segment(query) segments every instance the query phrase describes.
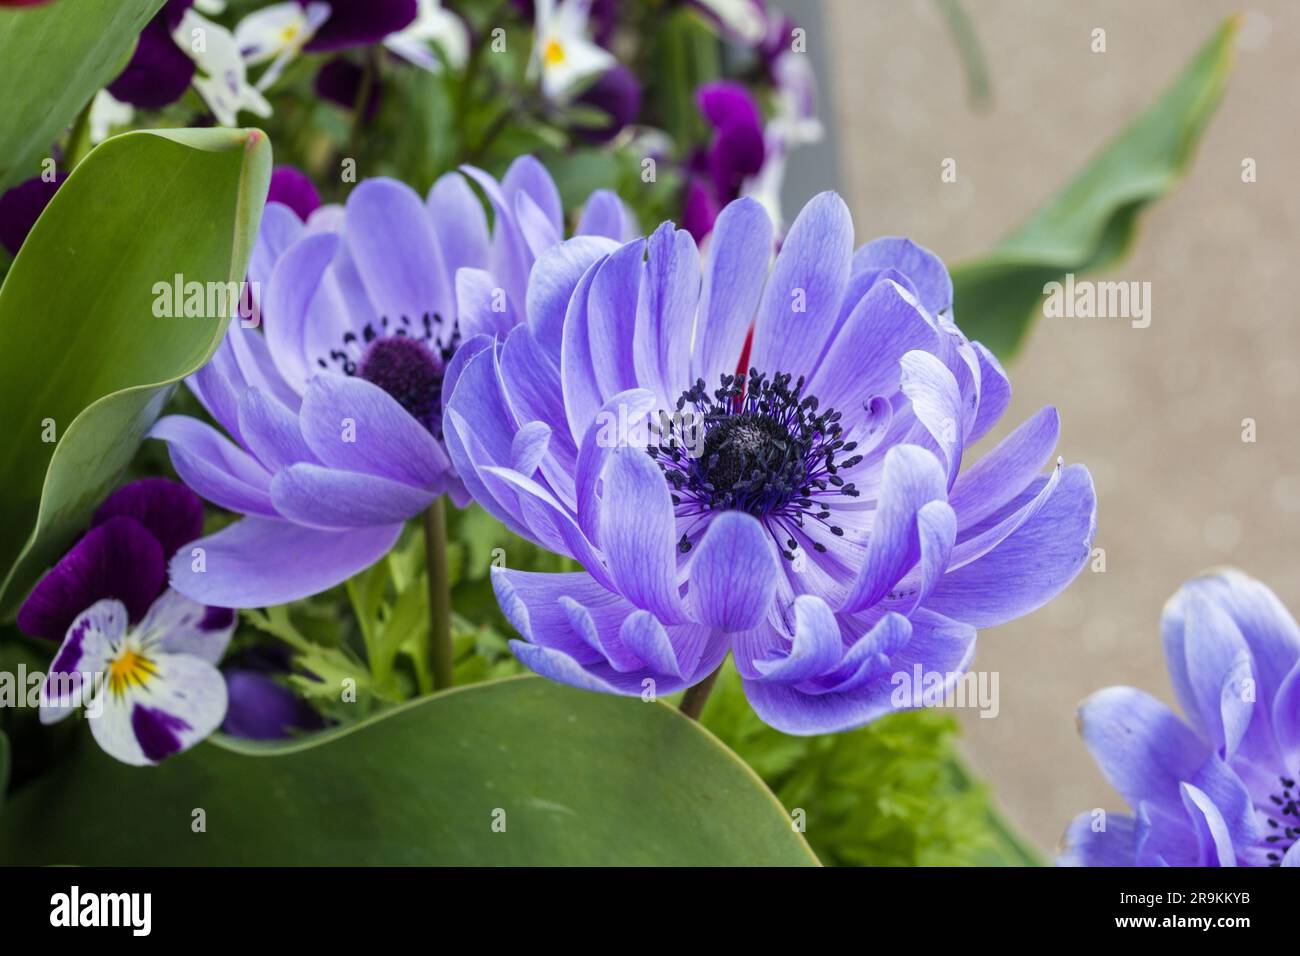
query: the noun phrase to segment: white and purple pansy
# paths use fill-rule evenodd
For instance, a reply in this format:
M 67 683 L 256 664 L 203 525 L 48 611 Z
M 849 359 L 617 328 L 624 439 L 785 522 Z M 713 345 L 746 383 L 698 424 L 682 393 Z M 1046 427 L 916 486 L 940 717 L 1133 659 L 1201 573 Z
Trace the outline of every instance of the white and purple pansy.
M 204 551 L 202 563 L 180 554 L 171 565 L 171 586 L 196 601 L 233 608 L 284 604 L 337 585 L 388 553 L 404 524 L 445 493 L 460 507 L 469 500 L 442 442 L 442 403 L 466 359 L 523 321 L 533 262 L 565 237 L 559 190 L 539 162 L 526 156 L 513 163 L 501 181 L 473 168 L 441 177 L 425 199 L 395 179 L 371 179 L 358 184 L 342 207 L 321 206 L 306 221 L 280 203 L 268 203 L 249 267 L 249 280 L 260 290 L 262 329 L 234 322 L 212 361 L 187 381 L 192 391 L 229 437 L 196 418 L 172 415 L 157 421 L 150 435 L 168 443 L 173 466 L 186 484 L 211 502 L 246 517 L 195 544 Z M 607 250 L 636 229 L 629 212 L 612 192 L 593 192 L 577 227 L 584 243 Z M 469 179 L 479 184 L 495 210 L 493 226 Z
M 228 708 L 225 681 L 217 667 L 237 623 L 233 610 L 197 604 L 166 587 L 166 558 L 202 533 L 202 504 L 190 490 L 164 479 L 146 479 L 125 486 L 109 498 L 96 514 L 92 527 L 38 583 L 18 613 L 18 625 L 29 634 L 61 641 L 40 691 L 41 722 L 54 723 L 84 705 L 95 741 L 114 758 L 133 765 L 154 764 L 203 740 L 220 725 Z

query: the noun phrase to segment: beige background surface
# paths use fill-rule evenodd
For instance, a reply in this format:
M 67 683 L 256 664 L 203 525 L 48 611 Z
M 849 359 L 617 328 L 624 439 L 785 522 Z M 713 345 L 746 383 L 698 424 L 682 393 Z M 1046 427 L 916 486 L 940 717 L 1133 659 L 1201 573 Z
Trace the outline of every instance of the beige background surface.
M 1092 807 L 1122 808 L 1076 736 L 1073 713 L 1079 700 L 1106 684 L 1133 684 L 1172 700 L 1157 634 L 1162 605 L 1183 580 L 1210 566 L 1232 563 L 1267 581 L 1290 607 L 1300 611 L 1300 441 L 1295 412 L 1300 397 L 1300 325 L 1293 286 L 1300 275 L 1299 82 L 1300 3 L 1280 0 L 1243 5 L 1187 0 L 966 0 L 991 65 L 995 104 L 981 115 L 971 112 L 946 26 L 930 0 L 826 0 L 823 9 L 838 167 L 860 236 L 907 234 L 953 262 L 988 248 L 1053 191 L 1164 87 L 1224 17 L 1239 8 L 1244 14 L 1235 74 L 1186 181 L 1146 216 L 1134 256 L 1101 277 L 1152 283 L 1152 324 L 1140 331 L 1121 319 L 1041 319 L 1020 357 L 1009 367 L 1016 395 L 998 436 L 1043 404 L 1056 404 L 1063 420 L 1062 455 L 1090 466 L 1099 495 L 1099 545 L 1106 550 L 1106 573 L 1085 572 L 1060 599 L 1028 618 L 981 635 L 976 668 L 1000 672 L 1001 713 L 995 720 L 966 715 L 968 750 L 1011 814 L 1038 845 L 1053 849 L 1070 816 Z M 940 162 L 956 158 L 958 183 L 940 183 Z M 1092 28 L 1107 29 L 1107 53 L 1090 52 Z M 1242 158 L 1257 160 L 1258 182 L 1241 183 Z M 1257 420 L 1258 442 L 1242 443 L 1242 419 Z

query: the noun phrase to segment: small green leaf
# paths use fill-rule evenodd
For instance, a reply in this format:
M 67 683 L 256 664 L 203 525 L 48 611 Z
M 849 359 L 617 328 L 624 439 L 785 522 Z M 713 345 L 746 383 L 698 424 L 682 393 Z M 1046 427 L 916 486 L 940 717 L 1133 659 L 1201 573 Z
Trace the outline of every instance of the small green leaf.
M 140 32 L 165 0 L 61 0 L 36 9 L 0 8 L 0 61 L 8 78 L 4 109 L 0 111 L 0 193 L 20 181 L 40 174 L 39 162 L 98 90 L 108 84 L 127 63 Z
M 1083 169 L 1066 187 L 985 257 L 953 269 L 955 316 L 963 331 L 1003 357 L 1011 356 L 1020 344 L 1034 315 L 1042 309 L 1044 285 L 1065 276 L 1104 269 L 1125 255 L 1134 240 L 1137 216 L 1146 206 L 1168 193 L 1182 176 L 1222 94 L 1231 66 L 1237 19 L 1228 19 L 1165 93 Z
M 17 792 L 0 819 L 0 863 L 251 865 L 443 864 L 447 865 L 816 865 L 816 859 L 774 797 L 748 767 L 699 725 L 663 704 L 576 691 L 532 676 L 447 691 L 385 712 L 358 725 L 295 742 L 271 745 L 229 740 L 201 746 L 151 769 L 132 768 L 108 758 L 84 734 L 77 755 Z M 192 809 L 205 810 L 207 833 L 193 833 Z
M 133 132 L 110 139 L 89 154 L 59 190 L 24 243 L 0 291 L 0 411 L 9 437 L 0 450 L 0 613 L 10 614 L 36 579 L 80 531 L 130 459 L 176 383 L 205 363 L 218 346 L 228 320 L 222 316 L 160 318 L 155 316 L 156 284 L 240 282 L 244 276 L 269 184 L 271 147 L 258 130 L 205 129 Z

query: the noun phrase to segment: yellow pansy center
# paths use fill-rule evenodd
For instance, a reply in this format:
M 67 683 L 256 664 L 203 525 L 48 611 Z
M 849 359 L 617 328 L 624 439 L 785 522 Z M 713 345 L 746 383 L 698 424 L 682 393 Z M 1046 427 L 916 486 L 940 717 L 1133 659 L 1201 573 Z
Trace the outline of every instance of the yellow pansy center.
M 110 691 L 120 698 L 131 685 L 143 687 L 150 678 L 157 676 L 157 669 L 150 659 L 130 648 L 126 648 L 108 665 L 108 680 Z
M 299 33 L 299 26 L 296 24 L 289 24 L 282 29 L 280 35 L 282 43 L 289 44 L 293 42 L 297 37 Z
M 543 52 L 543 61 L 548 66 L 553 66 L 563 62 L 566 58 L 566 54 L 563 46 L 556 38 L 549 38 L 546 43 Z

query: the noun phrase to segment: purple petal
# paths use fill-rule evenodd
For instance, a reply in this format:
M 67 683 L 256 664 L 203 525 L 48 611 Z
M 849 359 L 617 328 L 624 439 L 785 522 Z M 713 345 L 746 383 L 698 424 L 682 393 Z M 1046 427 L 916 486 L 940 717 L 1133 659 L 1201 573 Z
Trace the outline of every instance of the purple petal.
M 272 499 L 280 515 L 301 525 L 326 529 L 348 529 L 402 522 L 424 511 L 438 494 L 434 491 L 378 476 L 334 469 L 301 462 L 276 473 L 271 485 Z
M 726 206 L 711 226 L 714 234 L 708 248 L 699 307 L 699 326 L 692 366 L 692 377 L 704 379 L 709 388 L 715 387 L 720 374 L 735 374 L 743 345 L 758 308 L 771 257 L 773 229 L 767 213 L 757 201 L 743 197 Z
M 312 181 L 300 170 L 293 166 L 283 165 L 275 168 L 271 177 L 267 202 L 278 202 L 288 207 L 304 222 L 321 204 L 319 195 Z
M 486 214 L 481 201 L 469 185 L 464 175 L 458 172 L 451 172 L 443 175 L 435 182 L 426 199 L 426 206 L 450 275 L 454 278 L 460 268 L 487 268 L 490 264 L 490 238 Z
M 331 51 L 371 45 L 381 41 L 390 34 L 400 31 L 415 20 L 418 10 L 417 0 L 330 0 L 331 11 L 329 17 L 304 48 L 312 52 Z
M 291 690 L 269 676 L 253 671 L 238 669 L 228 669 L 224 672 L 229 698 L 228 710 L 221 730 L 231 736 L 259 740 L 283 739 L 292 736 L 295 732 L 316 730 L 325 726 L 322 716 Z
M 319 97 L 347 110 L 354 110 L 362 93 L 365 74 L 364 69 L 341 55 L 325 63 L 317 73 L 312 87 Z M 382 84 L 373 83 L 363 108 L 364 119 L 368 121 L 376 117 L 382 98 Z
M 534 337 L 556 366 L 560 366 L 565 315 L 583 277 L 597 261 L 615 251 L 619 247 L 606 239 L 584 235 L 559 244 L 538 258 L 529 278 L 526 299 L 526 307 L 528 326 Z
M 933 253 L 905 238 L 897 237 L 884 237 L 872 241 L 859 248 L 853 255 L 852 271 L 856 273 L 872 269 L 894 269 L 906 276 L 919 294 L 922 306 L 934 317 L 951 309 L 953 296 L 951 279 L 941 259 Z
M 184 545 L 200 536 L 203 529 L 203 508 L 201 500 L 189 489 L 182 485 L 164 478 L 145 478 L 124 485 L 108 497 L 95 513 L 92 524 L 99 525 L 116 516 L 125 516 L 135 519 L 159 541 L 164 557 L 168 558 Z
M 574 127 L 573 132 L 583 139 L 593 143 L 606 143 L 625 127 L 635 122 L 640 111 L 642 96 L 641 86 L 633 72 L 622 65 L 616 65 L 604 73 L 585 89 L 578 99 L 579 103 L 595 108 L 607 114 L 608 121 L 595 125 Z
M 195 73 L 195 62 L 174 42 L 165 12 L 154 17 L 140 34 L 136 48 L 125 69 L 107 87 L 109 93 L 118 100 L 141 109 L 152 110 L 161 108 L 181 98 L 189 87 Z
M 104 598 L 120 600 L 128 610 L 131 621 L 139 621 L 164 585 L 164 554 L 158 540 L 138 522 L 130 517 L 119 516 L 110 518 L 93 528 L 39 581 L 18 612 L 17 624 L 26 633 L 61 642 L 76 616 Z
M 600 544 L 606 555 L 610 574 L 621 592 L 632 604 L 654 613 L 665 623 L 677 624 L 685 621 L 676 581 L 676 540 L 674 515 L 668 487 L 660 469 L 643 450 L 623 446 L 612 451 L 604 474 L 604 497 L 600 523 Z
M 979 627 L 994 626 L 1031 612 L 1059 594 L 1078 574 L 1089 559 L 1096 528 L 1096 498 L 1090 474 L 1082 465 L 1072 465 L 1063 470 L 1058 486 L 1041 509 L 994 549 L 978 560 L 946 574 L 926 603 L 926 607 Z
M 415 320 L 428 312 L 449 319 L 455 314 L 453 278 L 444 261 L 432 222 L 419 196 L 405 184 L 389 179 L 370 179 L 359 184 L 349 196 L 346 205 L 346 241 L 370 300 L 379 315 L 395 321 L 403 315 Z
M 171 586 L 191 599 L 207 605 L 232 608 L 267 607 L 311 596 L 340 584 L 383 557 L 394 545 L 404 526 L 400 523 L 362 528 L 352 531 L 331 531 L 308 528 L 285 521 L 250 516 L 194 543 L 201 550 L 202 562 L 191 556 L 192 549 L 175 557 L 169 565 Z
M 172 465 L 185 483 L 204 498 L 227 509 L 249 514 L 275 516 L 275 511 L 269 495 L 270 475 L 257 461 L 210 426 L 196 419 L 172 414 L 161 419 L 150 429 L 149 437 L 167 442 Z
M 1129 687 L 1111 687 L 1095 693 L 1080 705 L 1078 720 L 1083 739 L 1109 783 L 1134 807 L 1145 801 L 1167 812 L 1181 816 L 1183 809 L 1179 795 L 1179 783 L 1191 780 L 1210 755 L 1209 746 L 1199 738 L 1165 705 L 1144 692 Z
M 0 243 L 12 256 L 16 256 L 28 234 L 67 176 L 66 172 L 55 172 L 53 180 L 47 182 L 41 177 L 35 177 L 13 187 L 0 196 Z
M 364 379 L 326 374 L 313 379 L 304 396 L 300 419 L 303 437 L 318 459 L 331 467 L 384 477 L 426 490 L 441 488 L 450 466 L 447 456 L 435 438 L 384 390 Z
M 689 602 L 693 617 L 702 624 L 727 632 L 747 630 L 758 626 L 767 616 L 775 596 L 779 574 L 778 559 L 770 535 L 755 517 L 735 511 L 718 514 L 710 523 L 696 549 L 689 568 Z
M 866 559 L 840 609 L 851 613 L 876 604 L 917 562 L 922 554 L 918 516 L 923 506 L 933 501 L 943 501 L 946 496 L 946 483 L 941 466 L 931 453 L 915 446 L 901 445 L 893 448 L 886 454 L 880 496 Z
M 1128 867 L 1136 865 L 1136 822 L 1132 816 L 1106 813 L 1102 830 L 1093 829 L 1098 819 L 1090 812 L 1080 814 L 1070 824 L 1062 841 L 1062 850 L 1056 861 L 1058 866 L 1091 867 Z
M 657 392 L 665 408 L 669 409 L 689 382 L 691 342 L 700 290 L 700 262 L 697 248 L 690 234 L 666 223 L 654 232 L 646 244 L 646 260 L 636 301 L 633 362 L 638 385 Z
M 780 371 L 796 377 L 814 372 L 837 318 L 848 281 L 853 232 L 849 211 L 840 196 L 827 192 L 813 198 L 797 216 L 775 261 L 762 297 L 755 329 L 751 365 L 770 375 Z

